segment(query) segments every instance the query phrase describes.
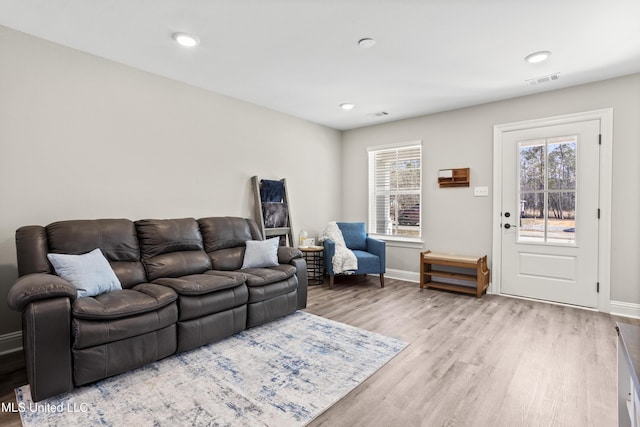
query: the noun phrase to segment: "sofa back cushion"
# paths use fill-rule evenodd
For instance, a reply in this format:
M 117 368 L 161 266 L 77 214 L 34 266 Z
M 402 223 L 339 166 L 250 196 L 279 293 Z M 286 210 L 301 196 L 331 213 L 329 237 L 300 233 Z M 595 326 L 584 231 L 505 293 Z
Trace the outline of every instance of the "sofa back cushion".
M 240 247 L 229 248 L 216 251 L 209 253 L 208 256 L 209 256 L 214 270 L 225 271 L 232 271 L 239 270 L 242 268 L 245 250 L 245 246 L 238 246 Z
M 204 247 L 210 258 L 212 263 L 212 268 L 216 270 L 237 270 L 242 267 L 247 240 L 263 240 L 261 233 L 255 221 L 249 219 L 237 217 L 209 217 L 199 219 L 198 224 L 203 237 Z
M 204 251 L 202 237 L 196 220 L 192 218 L 185 218 L 181 219 L 154 219 L 140 220 L 135 222 L 142 253 L 142 261 L 150 281 L 164 277 L 178 277 L 193 274 L 199 274 L 211 268 L 211 262 L 208 256 Z
M 48 248 L 48 240 L 45 227 L 36 225 L 31 225 L 18 228 L 15 235 L 17 256 L 18 272 L 19 276 L 36 273 L 52 273 L 52 268 L 47 258 Z
M 124 288 L 129 288 L 135 285 L 146 281 L 145 272 L 140 257 L 140 249 L 133 221 L 125 219 L 98 219 L 96 220 L 75 220 L 55 222 L 45 227 L 46 237 L 49 253 L 80 255 L 85 254 L 95 249 L 99 248 L 107 259 L 116 275 Z
M 336 222 L 341 231 L 347 247 L 352 250 L 366 250 L 367 248 L 366 240 L 367 236 L 365 225 L 363 222 Z

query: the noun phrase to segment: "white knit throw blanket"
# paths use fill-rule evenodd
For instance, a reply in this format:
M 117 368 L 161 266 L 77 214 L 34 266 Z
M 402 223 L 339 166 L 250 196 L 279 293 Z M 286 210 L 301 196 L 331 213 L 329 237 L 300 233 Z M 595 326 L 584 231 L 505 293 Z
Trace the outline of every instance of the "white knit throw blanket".
M 358 266 L 357 259 L 352 251 L 347 248 L 341 231 L 336 222 L 334 221 L 329 223 L 319 237 L 319 242 L 321 243 L 329 239 L 335 243 L 335 254 L 332 260 L 333 270 L 336 275 L 351 270 L 357 270 Z

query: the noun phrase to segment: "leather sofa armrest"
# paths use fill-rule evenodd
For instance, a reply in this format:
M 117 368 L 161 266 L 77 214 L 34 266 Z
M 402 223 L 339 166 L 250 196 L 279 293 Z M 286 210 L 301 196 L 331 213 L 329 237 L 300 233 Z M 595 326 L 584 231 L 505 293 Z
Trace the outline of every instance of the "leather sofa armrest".
M 296 275 L 298 279 L 297 300 L 297 308 L 298 310 L 306 308 L 307 304 L 308 282 L 306 261 L 302 258 L 295 258 L 290 263 L 296 267 Z
M 301 251 L 295 248 L 282 246 L 278 246 L 278 262 L 281 264 L 290 264 L 293 260 L 298 258 L 302 258 L 303 256 Z
M 63 297 L 68 297 L 72 301 L 77 298 L 77 289 L 67 281 L 55 275 L 43 273 L 34 273 L 20 277 L 9 291 L 7 298 L 8 304 L 13 310 L 23 312 L 28 305 L 35 301 Z
M 333 240 L 328 239 L 323 242 L 324 250 L 324 265 L 326 274 L 330 276 L 334 275 L 333 269 L 333 265 L 332 261 L 335 254 L 335 244 Z
M 30 301 L 22 313 L 23 325 L 23 348 L 26 366 L 27 378 L 30 385 L 32 400 L 37 402 L 59 394 L 71 391 L 74 387 L 72 376 L 71 329 L 71 302 L 69 298 L 61 297 Z

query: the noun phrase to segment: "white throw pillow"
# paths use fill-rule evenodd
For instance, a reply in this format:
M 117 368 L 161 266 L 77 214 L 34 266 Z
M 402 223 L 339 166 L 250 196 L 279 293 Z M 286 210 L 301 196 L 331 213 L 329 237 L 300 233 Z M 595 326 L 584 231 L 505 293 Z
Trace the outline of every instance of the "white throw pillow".
M 243 262 L 242 269 L 249 268 L 271 267 L 279 265 L 277 252 L 279 243 L 279 236 L 262 241 L 251 240 L 246 242 L 246 248 Z
M 109 263 L 99 248 L 90 252 L 80 255 L 58 254 L 52 253 L 46 254 L 58 275 L 72 284 L 78 289 L 78 297 L 96 296 L 110 291 L 122 289 L 121 285 Z

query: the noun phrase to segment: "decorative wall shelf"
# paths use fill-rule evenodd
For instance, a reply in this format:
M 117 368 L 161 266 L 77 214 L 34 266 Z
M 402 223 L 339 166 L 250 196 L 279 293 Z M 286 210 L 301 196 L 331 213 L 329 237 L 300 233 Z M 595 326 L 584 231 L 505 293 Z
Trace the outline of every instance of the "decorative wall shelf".
M 455 169 L 443 169 L 439 170 L 438 181 L 440 188 L 455 187 L 469 187 L 470 183 L 470 168 L 457 168 Z

